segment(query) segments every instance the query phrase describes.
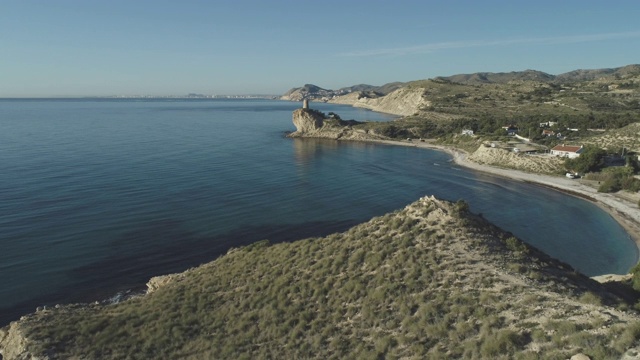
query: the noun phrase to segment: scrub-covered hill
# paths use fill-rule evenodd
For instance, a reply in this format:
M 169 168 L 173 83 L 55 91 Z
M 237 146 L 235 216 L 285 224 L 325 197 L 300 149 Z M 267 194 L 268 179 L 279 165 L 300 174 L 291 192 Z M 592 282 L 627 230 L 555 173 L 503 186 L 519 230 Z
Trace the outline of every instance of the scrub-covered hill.
M 283 359 L 306 358 L 338 359 L 347 358 L 554 358 L 565 359 L 581 352 L 593 358 L 617 358 L 634 353 L 640 331 L 640 317 L 598 283 L 572 270 L 569 266 L 552 259 L 468 211 L 466 202 L 451 203 L 425 197 L 401 210 L 373 219 L 340 234 L 273 245 L 264 242 L 233 250 L 221 258 L 181 274 L 151 280 L 149 294 L 112 305 L 65 306 L 40 311 L 22 318 L 0 333 L 0 347 L 5 360 L 30 358 L 140 358 L 192 358 Z

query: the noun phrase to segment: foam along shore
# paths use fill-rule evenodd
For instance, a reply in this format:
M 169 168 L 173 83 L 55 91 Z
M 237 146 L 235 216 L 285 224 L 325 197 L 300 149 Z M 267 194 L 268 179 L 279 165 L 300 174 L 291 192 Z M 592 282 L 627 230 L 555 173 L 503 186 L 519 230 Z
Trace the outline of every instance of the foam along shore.
M 527 182 L 547 187 L 591 201 L 609 214 L 624 228 L 634 241 L 640 250 L 640 209 L 637 204 L 614 194 L 602 193 L 593 188 L 583 184 L 577 180 L 564 177 L 530 173 L 517 170 L 501 168 L 493 166 L 475 163 L 468 159 L 468 154 L 461 150 L 428 142 L 414 141 L 384 140 L 366 140 L 370 142 L 393 145 L 407 146 L 444 151 L 452 155 L 454 162 L 460 166 L 485 173 L 514 180 Z

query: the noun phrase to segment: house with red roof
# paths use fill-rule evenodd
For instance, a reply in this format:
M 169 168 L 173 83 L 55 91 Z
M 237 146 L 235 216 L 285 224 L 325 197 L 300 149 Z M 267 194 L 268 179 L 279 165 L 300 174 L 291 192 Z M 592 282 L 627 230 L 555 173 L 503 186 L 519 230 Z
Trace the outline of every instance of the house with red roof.
M 562 145 L 558 145 L 551 149 L 551 154 L 556 156 L 572 158 L 578 158 L 585 148 L 582 146 L 571 146 L 563 144 Z

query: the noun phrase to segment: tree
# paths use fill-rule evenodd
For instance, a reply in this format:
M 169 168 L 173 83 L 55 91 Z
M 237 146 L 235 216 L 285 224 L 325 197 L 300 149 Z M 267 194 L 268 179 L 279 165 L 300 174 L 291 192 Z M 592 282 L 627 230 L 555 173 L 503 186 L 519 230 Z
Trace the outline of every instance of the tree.
M 640 264 L 639 264 L 633 267 L 630 272 L 632 275 L 632 286 L 634 290 L 639 291 L 640 291 Z
M 604 165 L 604 158 L 606 155 L 606 151 L 600 148 L 593 146 L 587 146 L 580 155 L 579 157 L 573 159 L 567 158 L 565 161 L 565 167 L 576 172 L 581 173 L 592 172 L 599 171 Z

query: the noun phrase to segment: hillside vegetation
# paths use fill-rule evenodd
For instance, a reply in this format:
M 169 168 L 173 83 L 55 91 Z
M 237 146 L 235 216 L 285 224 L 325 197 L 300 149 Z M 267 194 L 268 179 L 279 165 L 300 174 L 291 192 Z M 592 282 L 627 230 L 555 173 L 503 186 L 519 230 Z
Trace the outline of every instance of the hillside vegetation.
M 302 98 L 361 106 L 374 110 L 406 116 L 391 123 L 379 123 L 368 126 L 377 128 L 375 132 L 392 138 L 439 138 L 455 136 L 465 129 L 473 130 L 475 134 L 486 137 L 505 136 L 502 126 L 515 125 L 520 135 L 550 147 L 563 142 L 589 143 L 591 138 L 603 135 L 603 130 L 617 129 L 640 121 L 640 65 L 629 65 L 621 68 L 586 70 L 578 70 L 558 75 L 552 75 L 533 70 L 505 73 L 484 73 L 466 74 L 416 81 L 393 85 L 400 87 L 388 93 L 351 90 L 347 93 L 323 89 L 323 93 L 310 91 L 308 87 L 291 90 Z M 419 95 L 420 99 L 407 102 L 389 100 L 402 92 Z M 549 122 L 548 129 L 561 135 L 549 137 L 543 136 L 540 124 Z
M 274 245 L 263 242 L 231 251 L 217 260 L 172 277 L 161 286 L 154 280 L 151 293 L 114 305 L 68 306 L 40 311 L 25 317 L 0 334 L 0 348 L 6 360 L 30 354 L 42 358 L 120 359 L 179 358 L 282 359 L 320 358 L 325 359 L 427 358 L 565 359 L 580 352 L 599 360 L 635 354 L 640 327 L 639 316 L 598 283 L 572 270 L 569 266 L 552 259 L 468 211 L 466 202 L 451 203 L 425 197 L 401 210 L 374 219 L 339 234 Z

